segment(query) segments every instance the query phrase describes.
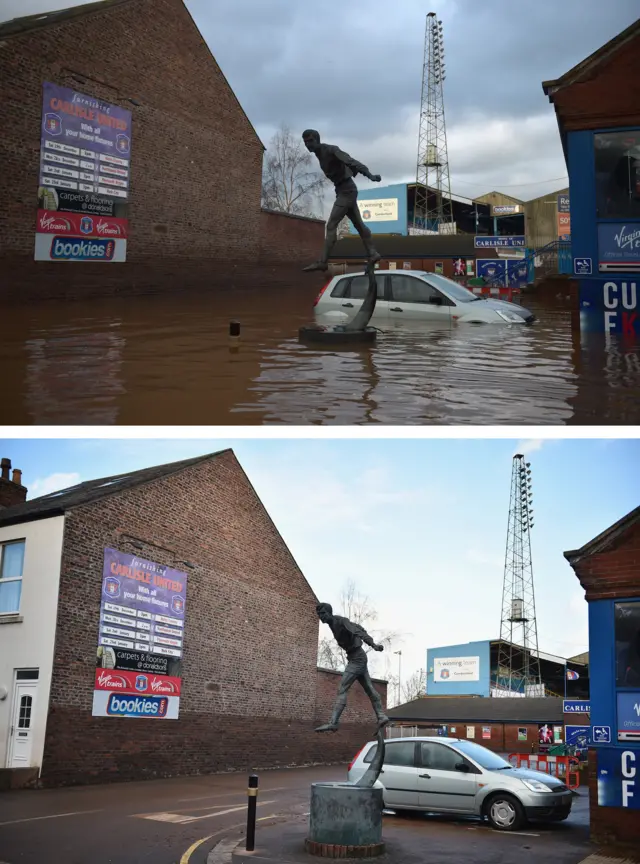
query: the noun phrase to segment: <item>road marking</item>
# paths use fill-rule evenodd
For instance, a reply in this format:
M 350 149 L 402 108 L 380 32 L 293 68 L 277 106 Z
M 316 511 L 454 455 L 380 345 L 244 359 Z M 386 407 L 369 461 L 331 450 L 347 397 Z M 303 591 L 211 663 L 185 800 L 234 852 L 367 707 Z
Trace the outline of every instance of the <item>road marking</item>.
M 204 800 L 211 798 L 227 797 L 234 797 L 240 795 L 246 795 L 246 789 L 242 789 L 237 792 L 218 793 L 209 795 L 205 795 L 191 798 L 177 799 L 177 803 Z M 258 791 L 265 793 L 271 793 L 275 791 L 280 791 L 292 788 L 290 787 L 273 787 L 271 788 L 262 788 Z
M 194 842 L 185 852 L 181 857 L 180 864 L 189 864 L 190 858 L 194 851 L 198 848 L 205 842 L 213 837 L 215 835 L 208 835 L 208 836 Z
M 0 826 L 7 825 L 50 819 L 82 815 L 103 812 L 102 808 L 100 809 L 81 811 L 75 811 L 64 813 L 35 817 L 25 818 L 0 822 Z
M 134 814 L 133 818 L 142 818 L 156 821 L 185 824 L 231 813 L 242 811 L 247 809 L 247 804 L 227 809 L 210 812 L 200 816 L 191 816 L 174 813 L 165 812 L 146 814 Z M 257 806 L 262 806 L 273 803 L 275 799 L 266 801 L 258 802 Z M 200 810 L 205 808 L 196 808 Z

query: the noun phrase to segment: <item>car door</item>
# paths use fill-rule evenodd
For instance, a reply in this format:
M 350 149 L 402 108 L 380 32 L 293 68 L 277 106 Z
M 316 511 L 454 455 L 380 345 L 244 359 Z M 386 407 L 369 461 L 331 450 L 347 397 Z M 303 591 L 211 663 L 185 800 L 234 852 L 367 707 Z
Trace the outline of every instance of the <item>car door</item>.
M 369 280 L 367 275 L 357 275 L 341 279 L 333 288 L 330 295 L 331 301 L 330 305 L 331 311 L 339 311 L 348 315 L 351 320 L 361 307 L 369 287 Z M 378 289 L 375 309 L 371 321 L 379 325 L 386 323 L 388 312 L 388 302 L 385 296 L 386 271 L 378 271 L 375 275 Z
M 422 741 L 418 749 L 418 798 L 420 807 L 428 810 L 441 811 L 474 812 L 477 787 L 478 769 L 463 756 L 443 743 Z
M 417 766 L 416 755 L 417 746 L 415 741 L 400 741 L 386 741 L 384 763 L 379 779 L 385 788 L 384 799 L 386 807 L 418 807 Z
M 431 284 L 416 276 L 400 273 L 389 273 L 390 297 L 388 305 L 389 322 L 421 320 L 439 322 L 450 325 L 450 311 L 453 304 L 451 300 Z

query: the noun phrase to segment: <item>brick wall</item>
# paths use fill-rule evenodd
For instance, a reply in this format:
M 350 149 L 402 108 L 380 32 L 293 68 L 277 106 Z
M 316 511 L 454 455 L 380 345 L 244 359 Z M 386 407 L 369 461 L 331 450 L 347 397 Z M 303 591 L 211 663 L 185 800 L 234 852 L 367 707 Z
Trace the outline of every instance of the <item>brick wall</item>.
M 199 288 L 209 289 L 257 279 L 277 284 L 279 275 L 257 267 L 309 258 L 307 253 L 321 244 L 324 229 L 321 223 L 299 225 L 288 220 L 287 227 L 260 212 L 263 147 L 181 0 L 130 0 L 4 38 L 0 50 L 0 127 L 6 131 L 0 138 L 0 192 L 4 204 L 0 213 L 0 299 L 22 300 Z M 132 152 L 127 263 L 110 265 L 94 263 L 77 266 L 33 261 L 37 203 L 42 93 L 42 84 L 46 80 L 125 107 L 132 112 Z M 128 101 L 133 96 L 141 105 L 135 106 Z
M 317 678 L 316 703 L 315 713 L 316 717 L 325 718 L 324 723 L 329 720 L 338 689 L 342 673 L 324 669 L 317 669 Z M 371 731 L 375 732 L 375 716 L 370 702 L 360 685 L 356 683 L 349 691 L 347 705 L 341 719 L 340 723 L 363 723 L 371 726 Z M 373 679 L 374 686 L 381 696 L 383 707 L 386 707 L 387 691 L 387 683 L 378 679 Z
M 314 595 L 231 452 L 167 477 L 70 511 L 66 517 L 52 685 L 42 776 L 45 785 L 119 780 L 297 764 L 347 761 L 374 730 L 362 726 L 361 694 L 353 693 L 352 703 L 356 708 L 340 733 L 322 736 L 313 732 L 316 725 L 327 720 L 327 708 L 337 688 L 335 677 L 317 673 L 316 660 L 318 629 Z M 110 546 L 189 572 L 180 717 L 176 722 L 91 717 L 97 642 L 103 548 Z M 186 560 L 196 565 L 192 571 L 180 563 Z M 144 548 L 132 547 L 132 539 Z
M 610 58 L 595 67 L 588 80 L 565 87 L 553 95 L 554 104 L 566 130 L 575 130 L 622 126 L 640 126 L 640 89 L 637 72 L 638 53 L 640 49 L 640 34 L 619 48 Z
M 640 595 L 640 523 L 637 522 L 610 544 L 603 552 L 586 557 L 572 565 L 584 589 L 587 601 L 617 598 Z

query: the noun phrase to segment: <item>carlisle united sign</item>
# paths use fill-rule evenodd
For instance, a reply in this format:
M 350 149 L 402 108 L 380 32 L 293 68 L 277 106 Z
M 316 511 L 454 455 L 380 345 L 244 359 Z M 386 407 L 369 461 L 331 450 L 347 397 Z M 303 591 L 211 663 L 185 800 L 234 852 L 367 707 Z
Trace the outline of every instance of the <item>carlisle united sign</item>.
M 583 700 L 568 700 L 566 698 L 563 702 L 563 713 L 590 713 L 590 702 Z

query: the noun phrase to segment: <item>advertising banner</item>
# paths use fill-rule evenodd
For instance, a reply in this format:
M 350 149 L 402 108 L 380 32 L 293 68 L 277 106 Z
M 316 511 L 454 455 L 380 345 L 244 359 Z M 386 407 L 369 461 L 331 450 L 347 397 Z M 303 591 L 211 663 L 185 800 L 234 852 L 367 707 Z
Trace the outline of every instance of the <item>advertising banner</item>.
M 467 726 L 466 729 L 466 734 L 468 739 L 474 739 L 475 737 L 475 727 L 473 726 Z
M 597 750 L 597 782 L 598 806 L 636 809 L 640 809 L 640 748 L 602 747 Z
M 640 691 L 617 692 L 618 741 L 624 741 L 635 740 L 640 742 Z
M 574 747 L 578 750 L 583 750 L 587 749 L 591 742 L 590 737 L 591 730 L 589 726 L 576 726 L 568 725 L 565 727 L 566 743 L 568 745 Z
M 363 221 L 367 222 L 386 221 L 398 221 L 398 198 L 389 198 L 385 199 L 365 199 L 357 201 Z
M 513 204 L 506 205 L 491 205 L 491 214 L 495 216 L 499 216 L 519 214 L 522 210 L 521 205 Z
M 181 685 L 181 661 L 183 650 L 187 581 L 187 574 L 107 547 L 104 554 L 99 631 L 93 705 L 93 716 L 145 717 L 159 719 L 178 719 Z
M 640 272 L 640 227 L 637 223 L 629 225 L 621 223 L 599 223 L 598 228 L 599 272 Z
M 636 281 L 629 279 L 604 279 L 600 278 L 580 280 L 579 287 L 580 319 L 580 329 L 586 332 L 620 333 L 626 336 L 640 336 L 640 309 L 638 305 L 640 280 Z
M 491 727 L 485 727 L 487 726 L 483 727 L 482 728 L 482 738 L 486 740 L 491 738 Z
M 505 285 L 506 275 L 506 268 L 507 262 L 502 259 L 478 259 L 476 262 L 477 272 L 477 276 L 486 279 L 489 283 L 494 284 Z
M 575 700 L 563 699 L 563 713 L 590 713 L 590 702 L 586 700 Z
M 466 274 L 466 265 L 465 260 L 461 258 L 458 258 L 453 260 L 453 272 L 455 277 L 464 277 Z
M 570 200 L 568 194 L 561 194 L 557 196 L 557 232 L 559 241 L 569 241 L 571 238 L 570 213 Z
M 38 223 L 35 247 L 35 260 L 120 262 L 126 260 L 127 206 L 129 195 L 131 140 L 131 112 L 68 88 L 45 82 L 43 86 L 43 98 L 38 201 Z M 66 247 L 56 240 L 69 236 L 83 239 L 107 237 L 123 241 L 114 246 L 98 243 L 81 243 Z M 78 213 L 78 218 L 56 220 L 57 211 Z M 38 240 L 41 234 L 54 234 L 53 238 L 46 242 Z M 59 232 L 55 228 L 56 223 L 64 226 Z M 48 228 L 40 227 L 43 219 Z M 96 216 L 106 217 L 102 220 L 91 218 Z
M 526 727 L 519 727 L 518 730 L 518 741 L 527 741 L 527 731 L 528 731 Z
M 475 236 L 474 243 L 475 248 L 525 248 L 526 244 L 524 235 L 518 236 Z
M 523 288 L 528 284 L 529 266 L 528 261 L 516 260 L 506 260 L 506 274 L 507 286 L 514 288 Z
M 444 263 L 442 262 L 435 262 L 434 267 L 434 273 L 438 275 L 443 275 L 444 271 Z
M 451 683 L 480 680 L 480 660 L 479 656 L 470 656 L 468 657 L 444 658 L 440 657 L 433 660 L 433 670 L 434 682 L 444 682 Z
M 470 277 L 475 277 L 475 259 L 466 259 L 466 275 Z

